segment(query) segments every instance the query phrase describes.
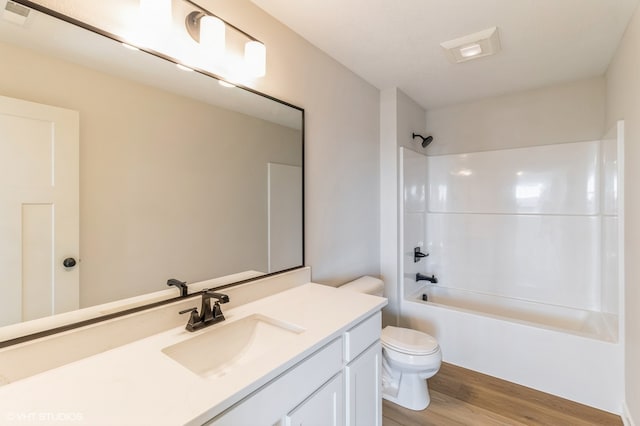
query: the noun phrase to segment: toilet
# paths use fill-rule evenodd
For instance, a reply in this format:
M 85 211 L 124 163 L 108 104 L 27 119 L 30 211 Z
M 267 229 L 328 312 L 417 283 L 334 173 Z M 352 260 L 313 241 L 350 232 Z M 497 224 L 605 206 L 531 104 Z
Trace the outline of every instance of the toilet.
M 430 403 L 427 380 L 436 374 L 440 367 L 442 359 L 441 351 L 436 339 L 426 333 L 406 328 L 387 326 L 382 330 L 381 339 L 383 352 L 382 363 L 382 390 L 383 398 L 394 403 L 406 408 L 419 411 L 425 409 Z M 339 288 L 378 296 L 383 296 L 384 283 L 377 278 L 365 276 L 345 284 Z

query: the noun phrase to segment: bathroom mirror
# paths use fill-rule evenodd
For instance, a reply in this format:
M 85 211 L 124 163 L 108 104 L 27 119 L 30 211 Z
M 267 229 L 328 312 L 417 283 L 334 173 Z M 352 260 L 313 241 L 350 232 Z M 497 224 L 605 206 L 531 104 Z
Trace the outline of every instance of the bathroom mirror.
M 7 1 L 2 0 L 0 23 L 0 171 L 0 260 L 3 273 L 0 327 L 166 289 L 167 280 L 173 278 L 191 283 L 235 274 L 233 280 L 256 277 L 303 266 L 303 109 L 240 87 L 222 87 L 214 77 L 203 72 L 182 70 L 161 54 L 127 49 L 117 40 L 82 27 L 78 22 L 31 9 L 24 23 L 7 11 Z M 69 180 L 71 211 L 60 206 L 60 199 L 41 194 Z

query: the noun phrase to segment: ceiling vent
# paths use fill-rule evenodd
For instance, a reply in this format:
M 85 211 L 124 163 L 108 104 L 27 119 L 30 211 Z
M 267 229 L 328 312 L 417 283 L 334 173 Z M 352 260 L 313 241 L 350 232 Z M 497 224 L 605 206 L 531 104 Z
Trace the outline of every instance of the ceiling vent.
M 445 50 L 446 55 L 450 62 L 455 63 L 464 62 L 475 59 L 495 54 L 500 51 L 500 42 L 497 27 L 494 27 L 472 34 L 441 43 L 441 47 Z
M 30 9 L 26 7 L 10 0 L 6 2 L 6 4 L 2 16 L 6 21 L 12 22 L 19 25 L 24 25 L 30 13 Z

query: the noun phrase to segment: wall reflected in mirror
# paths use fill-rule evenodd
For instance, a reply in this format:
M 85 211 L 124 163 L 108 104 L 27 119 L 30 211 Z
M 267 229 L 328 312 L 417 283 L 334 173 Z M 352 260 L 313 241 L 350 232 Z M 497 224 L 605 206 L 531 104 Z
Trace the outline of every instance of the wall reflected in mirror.
M 3 99 L 0 121 L 0 155 L 3 169 L 13 164 L 13 175 L 4 175 L 0 190 L 0 270 L 12 272 L 12 280 L 2 282 L 3 298 L 0 307 L 0 326 L 72 309 L 82 308 L 165 289 L 168 278 L 194 282 L 246 271 L 257 276 L 303 265 L 302 204 L 303 110 L 242 89 L 221 87 L 215 79 L 197 72 L 182 71 L 172 63 L 140 51 L 127 50 L 117 42 L 33 10 L 24 26 L 0 18 L 0 95 Z M 63 170 L 65 175 L 77 175 L 77 200 L 79 238 L 58 249 L 55 240 L 72 232 L 61 232 L 55 220 L 73 221 L 73 214 L 63 215 L 51 198 L 26 195 L 33 187 L 27 172 L 44 176 L 38 183 L 55 188 L 62 180 L 53 173 Z M 63 127 L 34 113 L 40 106 L 77 114 L 77 162 L 62 162 L 58 156 L 67 149 L 55 130 Z M 72 300 L 55 304 L 64 285 Z M 63 267 L 66 258 L 78 259 L 74 267 Z

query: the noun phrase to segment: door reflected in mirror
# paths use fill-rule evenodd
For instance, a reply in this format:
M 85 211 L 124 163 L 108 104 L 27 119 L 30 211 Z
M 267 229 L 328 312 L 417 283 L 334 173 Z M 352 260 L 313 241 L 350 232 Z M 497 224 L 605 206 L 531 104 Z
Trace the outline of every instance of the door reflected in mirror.
M 0 326 L 167 289 L 166 281 L 173 277 L 190 283 L 247 271 L 256 276 L 303 266 L 303 111 L 296 107 L 237 87 L 225 88 L 209 75 L 179 70 L 175 64 L 146 53 L 123 48 L 120 43 L 45 14 L 32 10 L 26 27 L 0 19 L 0 55 L 4 62 L 0 70 L 0 167 L 3 171 L 0 193 L 0 270 L 11 272 L 3 279 Z M 71 124 L 59 122 L 58 117 L 38 115 L 42 109 L 76 119 Z M 51 195 L 66 183 L 65 195 Z M 62 198 L 70 202 L 71 210 L 63 210 Z M 65 128 L 66 142 L 55 132 Z M 77 261 L 73 266 L 63 264 L 68 257 Z M 47 188 L 37 189 L 34 182 Z

